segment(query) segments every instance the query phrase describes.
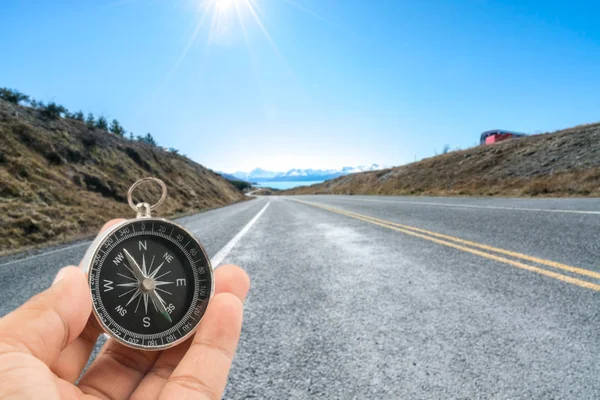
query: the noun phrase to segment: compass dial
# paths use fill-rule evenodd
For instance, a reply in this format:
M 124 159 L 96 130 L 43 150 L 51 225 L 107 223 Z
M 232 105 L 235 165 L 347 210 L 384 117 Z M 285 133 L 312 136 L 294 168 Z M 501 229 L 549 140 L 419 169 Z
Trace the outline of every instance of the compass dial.
M 213 290 L 212 268 L 203 248 L 193 236 L 180 226 L 162 219 L 145 218 L 122 223 L 105 234 L 97 246 L 89 272 L 89 280 L 92 296 L 94 313 L 105 330 L 113 337 L 128 346 L 150 350 L 158 350 L 170 347 L 184 340 L 194 332 L 204 313 Z

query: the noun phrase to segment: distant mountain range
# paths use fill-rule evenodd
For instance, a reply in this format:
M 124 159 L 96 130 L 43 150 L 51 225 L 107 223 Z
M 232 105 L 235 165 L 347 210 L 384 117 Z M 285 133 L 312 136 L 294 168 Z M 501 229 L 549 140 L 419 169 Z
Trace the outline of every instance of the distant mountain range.
M 279 182 L 302 181 L 308 181 L 329 180 L 337 177 L 354 173 L 378 170 L 386 167 L 376 164 L 373 164 L 365 166 L 349 167 L 344 167 L 340 169 L 291 169 L 285 172 L 270 171 L 259 168 L 257 168 L 249 172 L 240 172 L 228 173 L 218 172 L 224 177 L 228 179 L 237 179 L 250 182 Z

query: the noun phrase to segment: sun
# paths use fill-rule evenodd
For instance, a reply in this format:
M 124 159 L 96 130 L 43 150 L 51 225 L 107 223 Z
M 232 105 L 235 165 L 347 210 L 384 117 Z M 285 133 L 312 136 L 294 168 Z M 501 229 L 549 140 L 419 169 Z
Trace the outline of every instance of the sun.
M 215 11 L 219 12 L 220 13 L 225 13 L 231 10 L 234 5 L 235 7 L 235 0 L 212 0 L 214 1 Z

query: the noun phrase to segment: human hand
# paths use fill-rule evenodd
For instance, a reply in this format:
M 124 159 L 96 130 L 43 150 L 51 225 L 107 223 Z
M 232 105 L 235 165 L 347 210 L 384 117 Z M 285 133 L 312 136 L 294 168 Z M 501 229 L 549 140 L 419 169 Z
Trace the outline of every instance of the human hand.
M 79 267 L 66 267 L 59 272 L 51 288 L 35 296 L 19 308 L 0 319 L 0 399 L 112 399 L 221 399 L 241 331 L 243 304 L 251 283 L 248 276 L 239 266 L 225 265 L 215 270 L 215 294 L 193 338 L 173 348 L 160 352 L 147 352 L 129 348 L 109 339 L 77 385 L 75 384 L 87 362 L 101 330 L 91 313 L 92 307 L 86 276 Z M 104 226 L 103 231 L 121 220 L 112 220 Z

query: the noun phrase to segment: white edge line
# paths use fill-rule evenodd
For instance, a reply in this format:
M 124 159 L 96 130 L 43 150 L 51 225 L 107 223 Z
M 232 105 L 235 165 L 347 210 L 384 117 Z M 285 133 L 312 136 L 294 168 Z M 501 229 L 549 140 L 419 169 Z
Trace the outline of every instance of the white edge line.
M 0 263 L 0 268 L 14 264 L 24 262 L 44 256 L 51 254 L 60 252 L 85 245 L 86 246 L 93 242 L 91 241 L 87 241 L 85 242 L 76 244 L 49 251 L 40 253 L 29 257 L 17 259 L 1 264 Z
M 388 199 L 379 199 L 345 198 L 344 196 L 344 200 L 350 200 L 360 202 L 360 201 L 384 203 L 407 204 L 418 205 L 441 206 L 445 207 L 466 208 L 491 209 L 517 211 L 549 212 L 554 213 L 562 213 L 585 214 L 600 215 L 600 211 L 582 210 L 547 209 L 514 207 L 495 206 L 481 205 L 459 204 L 442 203 L 434 202 L 422 202 Z
M 12 260 L 2 264 L 0 264 L 0 268 L 22 262 L 24 262 L 48 255 L 68 250 L 82 246 L 90 245 L 94 241 L 87 241 L 80 243 L 71 245 L 48 251 L 39 253 L 28 257 Z M 205 212 L 212 211 L 213 210 L 208 210 Z
M 269 201 L 239 232 L 211 259 L 211 263 L 213 268 L 217 268 L 219 265 L 245 234 L 249 231 L 253 224 L 257 221 L 267 208 L 271 202 Z

